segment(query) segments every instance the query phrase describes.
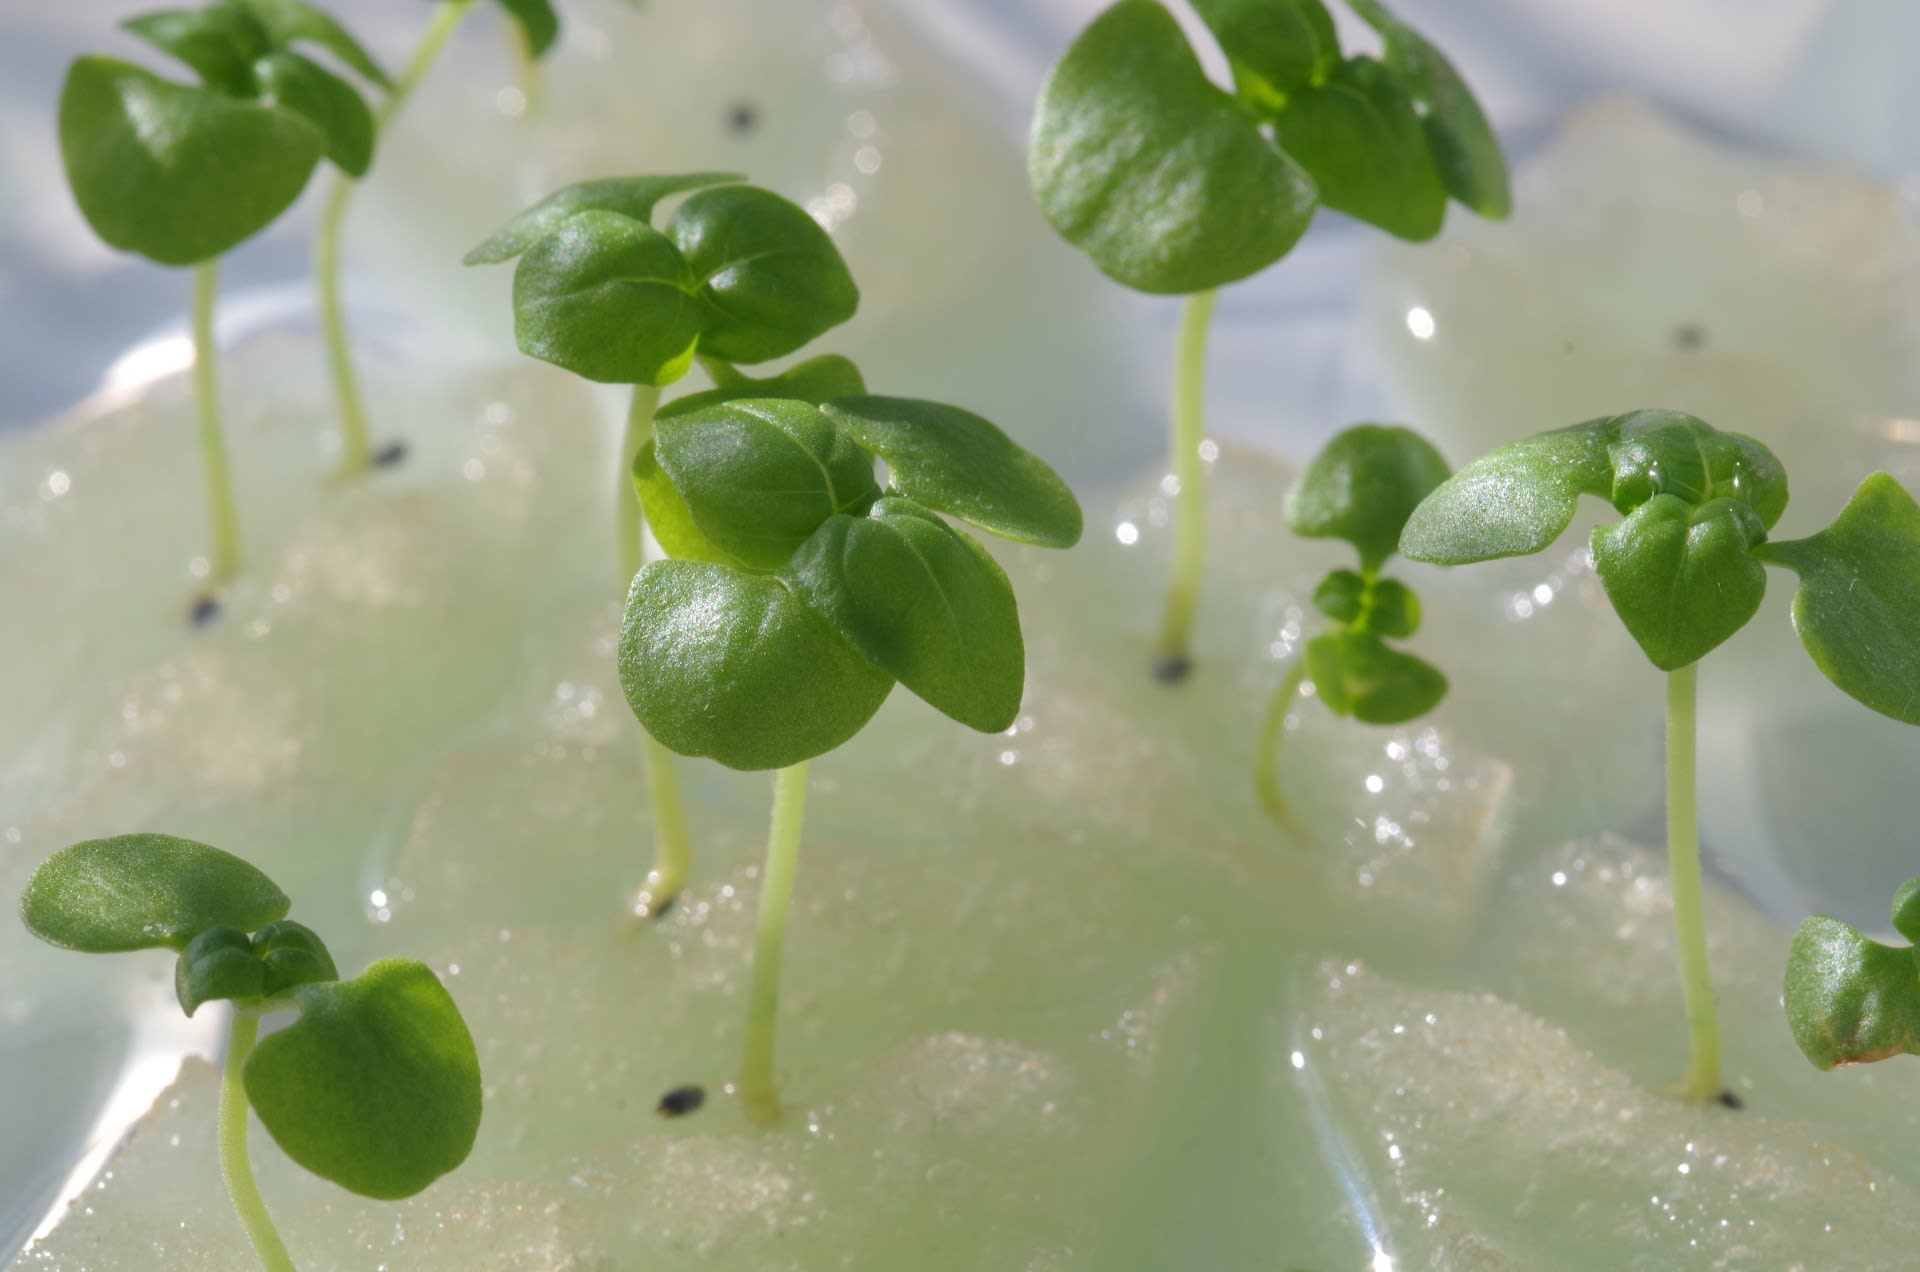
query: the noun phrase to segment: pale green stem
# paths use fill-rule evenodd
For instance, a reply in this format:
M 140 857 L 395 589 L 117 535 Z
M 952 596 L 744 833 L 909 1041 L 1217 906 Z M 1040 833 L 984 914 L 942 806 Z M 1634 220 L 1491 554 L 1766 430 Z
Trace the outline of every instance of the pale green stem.
M 215 590 L 236 578 L 240 568 L 240 545 L 237 518 L 217 388 L 214 310 L 218 281 L 218 259 L 205 261 L 195 267 L 192 300 L 193 384 L 198 412 L 200 446 L 203 462 L 212 537 L 209 583 Z
M 742 1066 L 738 1090 L 750 1118 L 761 1123 L 773 1122 L 780 1114 L 773 1065 L 782 948 L 786 921 L 792 895 L 804 815 L 808 763 L 804 761 L 776 773 L 767 856 L 763 875 Z
M 294 1266 L 259 1193 L 249 1162 L 247 1135 L 249 1106 L 242 1079 L 243 1066 L 258 1036 L 259 1018 L 247 1011 L 235 1009 L 232 1016 L 228 1044 L 222 1072 L 217 1131 L 221 1167 L 232 1202 L 266 1272 L 294 1272 Z
M 1305 658 L 1297 655 L 1270 701 L 1256 747 L 1254 777 L 1256 792 L 1263 807 L 1270 817 L 1290 832 L 1297 832 L 1299 827 L 1281 790 L 1277 768 L 1279 746 L 1285 732 L 1285 724 L 1305 677 Z
M 1217 292 L 1206 291 L 1187 296 L 1177 336 L 1170 427 L 1171 459 L 1176 479 L 1174 564 L 1155 652 L 1155 664 L 1161 678 L 1171 682 L 1183 678 L 1190 666 L 1191 635 L 1204 568 L 1206 519 L 1204 496 L 1205 465 L 1200 452 L 1204 442 L 1204 387 L 1207 334 Z
M 544 101 L 543 79 L 538 59 L 534 54 L 525 29 L 518 21 L 509 21 L 518 83 L 524 102 L 524 113 L 531 116 L 540 110 Z
M 662 914 L 685 887 L 691 868 L 691 850 L 673 752 L 643 731 L 644 753 L 654 834 L 654 864 L 633 907 L 642 918 Z M 643 511 L 631 478 L 634 459 L 653 434 L 653 417 L 660 397 L 658 388 L 636 384 L 626 418 L 615 481 L 617 558 L 623 590 L 643 565 Z
M 320 215 L 313 256 L 314 280 L 326 354 L 339 408 L 342 439 L 342 476 L 352 476 L 364 472 L 370 464 L 371 450 L 367 420 L 357 380 L 340 297 L 340 246 L 348 201 L 358 182 L 336 169 Z M 376 135 L 384 134 L 391 120 L 433 64 L 449 36 L 476 0 L 442 0 L 419 46 L 375 114 Z
M 1667 830 L 1675 926 L 1690 1037 L 1691 1055 L 1685 1082 L 1686 1097 L 1704 1103 L 1721 1095 L 1719 1034 L 1710 980 L 1703 909 L 1696 812 L 1696 735 L 1697 663 L 1669 672 L 1667 691 L 1666 757 L 1667 767 Z

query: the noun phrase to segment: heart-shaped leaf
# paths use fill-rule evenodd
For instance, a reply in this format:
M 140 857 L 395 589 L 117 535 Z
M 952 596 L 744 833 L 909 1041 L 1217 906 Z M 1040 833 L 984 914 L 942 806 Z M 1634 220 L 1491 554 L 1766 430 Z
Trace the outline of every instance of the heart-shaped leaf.
M 206 84 L 240 98 L 254 95 L 250 69 L 255 59 L 267 52 L 272 41 L 268 31 L 249 11 L 231 4 L 213 4 L 201 8 L 158 11 L 137 16 L 121 24 L 125 30 L 190 66 Z
M 1324 79 L 1341 60 L 1333 19 L 1320 0 L 1194 0 L 1193 6 L 1226 55 L 1240 99 L 1262 114 L 1278 112 L 1292 92 Z
M 220 925 L 250 931 L 286 915 L 290 901 L 262 872 L 238 857 L 202 843 L 161 834 L 137 833 L 78 843 L 55 853 L 32 872 L 21 899 L 21 917 L 32 934 L 56 946 L 92 952 L 113 952 L 151 948 L 183 949 L 199 933 Z
M 1369 424 L 1351 427 L 1336 435 L 1314 458 L 1287 495 L 1284 514 L 1292 532 L 1307 537 L 1335 537 L 1353 544 L 1360 553 L 1363 569 L 1374 571 L 1396 550 L 1403 528 L 1416 506 L 1449 477 L 1451 469 L 1439 451 L 1417 433 L 1405 428 Z
M 700 310 L 687 264 L 671 241 L 644 223 L 615 212 L 594 210 L 574 213 L 525 252 L 515 270 L 513 291 L 516 340 L 521 351 L 598 382 L 662 385 L 681 377 L 689 368 L 700 333 Z
M 744 179 L 739 174 L 704 172 L 687 174 L 596 179 L 563 187 L 516 216 L 462 258 L 467 265 L 500 263 L 522 254 L 574 214 L 586 211 L 614 212 L 643 224 L 649 224 L 655 205 L 662 199 L 681 192 Z
M 1865 479 L 1838 518 L 1826 529 L 1804 540 L 1766 543 L 1758 552 L 1763 560 L 1788 566 L 1800 576 L 1791 611 L 1795 628 L 1816 665 L 1839 688 L 1876 711 L 1910 724 L 1920 724 L 1920 507 L 1898 481 L 1883 471 Z
M 1308 641 L 1305 652 L 1307 676 L 1325 705 L 1336 714 L 1372 724 L 1397 724 L 1419 717 L 1437 705 L 1447 690 L 1447 679 L 1437 668 L 1417 657 L 1389 648 L 1377 637 L 1368 634 L 1342 631 L 1323 633 Z
M 1294 93 L 1275 121 L 1276 137 L 1282 149 L 1305 169 L 1317 186 L 1321 202 L 1407 240 L 1426 240 L 1438 233 L 1444 221 L 1446 194 L 1418 113 L 1402 82 L 1379 62 L 1359 56 L 1341 63 L 1325 81 Z
M 720 364 L 712 364 L 722 380 L 712 389 L 677 398 L 659 409 L 655 421 L 746 398 L 774 398 L 795 400 L 817 406 L 836 397 L 860 395 L 866 392 L 864 381 L 854 363 L 839 355 L 822 355 L 802 362 L 774 376 L 759 378 L 747 376 Z
M 395 85 L 384 70 L 344 28 L 324 11 L 304 0 L 238 0 L 268 31 L 271 44 L 279 48 L 303 41 L 320 47 L 370 82 L 390 91 Z
M 326 156 L 339 169 L 356 178 L 365 174 L 372 160 L 375 137 L 375 120 L 358 93 L 342 79 L 297 54 L 278 49 L 259 58 L 252 69 L 261 99 L 295 112 L 310 121 L 325 136 Z
M 1868 939 L 1847 924 L 1823 915 L 1804 919 L 1793 938 L 1784 980 L 1785 1009 L 1795 1042 L 1819 1070 L 1886 1059 L 1897 1054 L 1920 1054 L 1920 971 L 1913 948 L 1894 948 Z
M 1752 618 L 1765 595 L 1765 573 L 1752 548 L 1764 539 L 1764 529 L 1750 507 L 1738 499 L 1718 499 L 1696 509 L 1677 496 L 1659 494 L 1614 525 L 1595 528 L 1591 541 L 1595 569 L 1626 628 L 1656 667 L 1666 672 L 1695 663 Z
M 1209 80 L 1178 24 L 1156 0 L 1118 0 L 1087 27 L 1047 76 L 1036 109 L 1028 154 L 1029 181 L 1047 221 L 1115 280 L 1141 291 L 1170 294 L 1199 292 L 1252 275 L 1286 254 L 1308 226 L 1315 204 L 1314 183 L 1298 165 L 1274 148 L 1249 110 Z
M 267 226 L 296 199 L 325 149 L 322 134 L 300 114 L 269 105 L 241 101 L 220 92 L 174 84 L 128 63 L 102 57 L 82 57 L 70 67 L 59 105 L 59 131 L 63 162 L 78 205 L 95 232 L 110 245 L 170 265 L 190 265 L 217 257 Z
M 857 308 L 858 290 L 831 236 L 805 210 L 768 191 L 742 184 L 702 190 L 679 205 L 665 230 L 679 248 L 698 283 L 702 305 L 701 353 L 733 362 L 755 363 L 786 355 L 851 317 Z
M 891 490 L 922 505 L 952 515 L 1005 538 L 1050 547 L 1071 547 L 1082 533 L 1082 513 L 1070 489 L 1047 463 L 1018 445 L 992 423 L 968 411 L 934 402 L 881 396 L 860 396 L 835 399 L 821 409 L 843 425 L 854 441 L 889 464 Z
M 1529 437 L 1504 445 L 1467 465 L 1428 495 L 1409 517 L 1399 540 L 1400 553 L 1412 560 L 1453 565 L 1539 552 L 1553 542 L 1572 521 L 1580 494 L 1606 495 L 1613 485 L 1608 448 L 1612 416 Z
M 876 712 L 893 684 L 892 678 L 864 658 L 775 578 L 704 561 L 651 562 L 636 575 L 627 601 L 619 651 L 619 671 L 628 702 L 648 734 L 681 755 L 710 757 L 732 768 L 750 770 L 783 768 L 830 751 L 857 733 Z
M 536 59 L 544 56 L 557 39 L 559 28 L 558 18 L 548 0 L 500 0 L 501 5 L 524 32 L 529 51 Z
M 221 926 L 204 930 L 187 943 L 176 962 L 175 975 L 176 998 L 185 1014 L 192 1018 L 200 1004 L 210 1001 L 258 998 L 267 992 L 267 967 L 254 955 L 249 935 L 237 928 Z
M 650 439 L 636 454 L 633 475 L 636 492 L 641 501 L 647 526 L 667 556 L 673 559 L 705 561 L 737 566 L 745 566 L 738 558 L 714 545 L 696 525 L 686 502 L 658 462 L 655 441 Z
M 303 1168 L 360 1195 L 389 1200 L 414 1195 L 465 1160 L 478 1132 L 482 1100 L 479 1063 L 471 1035 L 450 995 L 428 966 L 409 959 L 386 959 L 371 964 L 357 979 L 303 984 L 289 992 L 301 1010 L 298 1021 L 260 1041 L 246 1060 L 242 1075 L 247 1099 L 280 1148 Z
M 968 726 L 987 733 L 1007 729 L 1017 716 L 1024 685 L 1024 651 L 1014 594 L 1004 572 L 979 543 L 907 499 L 889 498 L 876 502 L 866 517 L 833 516 L 802 546 L 782 575 L 798 598 L 865 657 L 937 709 Z
M 775 399 L 744 399 L 659 421 L 654 456 L 685 504 L 695 526 L 716 547 L 752 568 L 780 569 L 821 524 L 837 513 L 863 514 L 881 493 L 875 479 L 873 461 L 826 413 L 803 402 Z

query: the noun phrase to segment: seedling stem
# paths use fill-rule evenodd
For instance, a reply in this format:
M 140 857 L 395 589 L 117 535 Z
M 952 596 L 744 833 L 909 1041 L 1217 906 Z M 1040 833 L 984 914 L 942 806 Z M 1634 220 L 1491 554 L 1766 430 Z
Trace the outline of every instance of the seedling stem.
M 1289 669 L 1272 697 L 1263 722 L 1254 757 L 1254 776 L 1256 792 L 1265 811 L 1287 831 L 1297 834 L 1299 827 L 1280 788 L 1277 764 L 1279 747 L 1286 730 L 1286 723 L 1305 678 L 1307 666 L 1303 649 L 1294 654 Z
M 747 1024 L 738 1090 L 751 1120 L 764 1124 L 773 1123 L 780 1115 L 773 1065 L 781 958 L 787 914 L 793 890 L 804 815 L 808 761 L 803 761 L 776 772 L 767 858 L 763 876 Z
M 1696 812 L 1696 732 L 1697 666 L 1696 662 L 1668 672 L 1666 744 L 1667 780 L 1667 828 L 1675 924 L 1690 1038 L 1691 1054 L 1684 1086 L 1685 1097 L 1704 1104 L 1720 1095 L 1720 1038 L 1710 980 L 1702 900 Z
M 221 1167 L 232 1201 L 265 1272 L 294 1272 L 294 1266 L 259 1193 L 250 1164 L 247 1141 L 249 1103 L 242 1080 L 244 1065 L 259 1034 L 259 1017 L 238 1006 L 232 1010 L 227 1051 L 223 1065 L 217 1129 Z
M 215 590 L 234 580 L 240 569 L 240 549 L 236 513 L 218 397 L 215 361 L 214 309 L 218 274 L 217 258 L 196 265 L 194 275 L 192 324 L 194 348 L 193 377 L 212 536 L 209 584 Z
M 1204 385 L 1207 333 L 1218 291 L 1206 290 L 1186 297 L 1176 344 L 1170 447 L 1178 488 L 1175 506 L 1175 559 L 1154 659 L 1157 676 L 1171 684 L 1184 678 L 1191 666 L 1190 639 L 1204 566 L 1205 546 L 1204 462 L 1200 451 L 1204 441 Z

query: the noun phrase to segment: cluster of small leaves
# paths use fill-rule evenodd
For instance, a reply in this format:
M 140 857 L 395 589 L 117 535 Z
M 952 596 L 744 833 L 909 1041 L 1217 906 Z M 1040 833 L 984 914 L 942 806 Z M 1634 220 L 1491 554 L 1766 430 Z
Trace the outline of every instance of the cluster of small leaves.
M 197 86 L 166 79 L 129 62 L 98 56 L 81 57 L 70 67 L 59 104 L 59 135 L 65 169 L 82 213 L 104 242 L 172 266 L 194 264 L 217 257 L 267 226 L 296 199 L 322 158 L 357 177 L 369 168 L 375 139 L 375 121 L 360 93 L 345 79 L 297 49 L 304 45 L 320 49 L 370 83 L 387 90 L 392 85 L 383 70 L 335 20 L 303 0 L 220 0 L 203 8 L 163 10 L 130 19 L 124 29 L 189 66 L 202 81 Z
M 1341 432 L 1315 457 L 1288 495 L 1284 515 L 1296 535 L 1339 538 L 1356 547 L 1360 568 L 1331 571 L 1313 591 L 1313 604 L 1337 626 L 1310 639 L 1304 650 L 1306 677 L 1329 710 L 1373 724 L 1399 724 L 1426 714 L 1444 697 L 1448 681 L 1438 669 L 1418 657 L 1389 647 L 1385 640 L 1412 637 L 1420 624 L 1419 598 L 1406 585 L 1379 572 L 1394 551 L 1407 518 L 1423 498 L 1451 474 L 1444 457 L 1420 435 L 1402 427 L 1359 425 Z
M 866 395 L 857 372 L 843 359 L 822 357 L 772 380 L 736 381 L 663 410 L 655 439 L 638 456 L 634 474 L 651 526 L 674 559 L 646 565 L 632 582 L 620 646 L 620 673 L 629 702 L 647 731 L 671 749 L 747 770 L 784 767 L 832 750 L 865 726 L 897 680 L 950 717 L 984 732 L 1005 729 L 1016 717 L 1024 684 L 1024 652 L 1014 595 L 1004 572 L 979 542 L 940 513 L 1016 541 L 1061 548 L 1078 541 L 1083 519 L 1071 492 L 1053 471 L 987 420 L 962 409 L 929 401 Z M 886 462 L 890 486 L 876 481 L 875 459 Z
M 242 1076 L 247 1099 L 281 1148 L 304 1168 L 361 1195 L 382 1199 L 412 1196 L 466 1159 L 482 1114 L 480 1076 L 475 1046 L 456 1005 L 432 970 L 414 960 L 382 959 L 351 980 L 341 980 L 326 946 L 310 929 L 286 919 L 290 900 L 266 875 L 238 857 L 199 842 L 159 834 L 142 833 L 82 842 L 57 852 L 34 870 L 21 899 L 21 916 L 32 934 L 54 945 L 93 953 L 162 948 L 177 951 L 175 993 L 188 1016 L 207 1001 L 229 1000 L 250 1013 L 297 1008 L 299 1019 L 262 1039 L 247 1057 Z
M 1887 473 L 1870 474 L 1832 525 L 1804 540 L 1769 541 L 1768 533 L 1788 504 L 1786 476 L 1774 454 L 1751 437 L 1720 431 L 1682 411 L 1642 410 L 1536 435 L 1499 448 L 1462 469 L 1416 508 L 1400 540 L 1400 552 L 1412 559 L 1449 565 L 1539 552 L 1566 530 L 1582 493 L 1607 498 L 1625 519 L 1592 531 L 1594 567 L 1623 623 L 1656 668 L 1671 670 L 1693 664 L 1751 619 L 1764 596 L 1766 563 L 1791 568 L 1801 580 L 1791 609 L 1796 629 L 1817 666 L 1837 686 L 1872 709 L 1908 723 L 1920 723 L 1920 505 Z
M 513 286 L 516 338 L 522 351 L 594 381 L 662 386 L 683 377 L 695 359 L 752 364 L 787 355 L 851 316 L 858 303 L 858 290 L 830 237 L 802 208 L 724 172 L 595 180 L 563 188 L 516 217 L 465 257 L 467 264 L 499 263 L 518 257 Z M 669 196 L 691 192 L 660 230 L 649 224 L 656 204 Z
M 1907 948 L 1892 947 L 1869 939 L 1847 924 L 1827 916 L 1811 916 L 1802 922 L 1792 942 L 1784 980 L 1784 1003 L 1794 1038 L 1808 1059 L 1820 1070 L 1885 1059 L 1900 1054 L 1920 1054 L 1920 949 L 1920 879 L 1913 879 L 1897 890 L 1892 906 L 1892 926 L 1911 943 Z
M 1029 179 L 1048 221 L 1114 279 L 1144 292 L 1181 294 L 1202 291 L 1252 275 L 1285 255 L 1303 233 L 1321 203 L 1409 240 L 1426 240 L 1440 231 L 1449 197 L 1485 217 L 1504 217 L 1510 208 L 1505 164 L 1486 118 L 1458 73 L 1437 49 L 1374 0 L 1347 0 L 1348 7 L 1380 35 L 1384 55 L 1342 57 L 1332 18 L 1322 0 L 1193 0 L 1193 6 L 1225 54 L 1234 78 L 1231 94 L 1212 82 L 1173 16 L 1156 0 L 1118 0 L 1090 25 L 1051 70 L 1037 105 L 1029 151 Z

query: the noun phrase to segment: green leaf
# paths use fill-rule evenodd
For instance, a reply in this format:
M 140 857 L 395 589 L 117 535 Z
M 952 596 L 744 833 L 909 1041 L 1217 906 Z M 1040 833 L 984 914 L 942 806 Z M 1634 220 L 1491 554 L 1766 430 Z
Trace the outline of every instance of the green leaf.
M 1898 481 L 1883 471 L 1865 479 L 1838 518 L 1828 528 L 1804 540 L 1768 543 L 1759 550 L 1760 559 L 1792 568 L 1801 581 L 1791 606 L 1794 626 L 1813 661 L 1835 685 L 1870 708 L 1907 723 L 1920 725 L 1920 507 Z
M 195 264 L 219 256 L 267 226 L 296 199 L 325 149 L 322 134 L 296 112 L 168 82 L 126 62 L 83 56 L 70 67 L 59 105 L 60 144 L 67 176 L 84 217 L 107 244 L 170 265 Z
M 1692 664 L 1730 637 L 1754 615 L 1764 596 L 1767 578 L 1752 550 L 1766 535 L 1754 510 L 1740 500 L 1721 497 L 1695 509 L 1678 496 L 1662 494 L 1647 501 L 1616 525 L 1595 528 L 1591 541 L 1595 569 L 1624 625 L 1656 667 L 1666 672 Z
M 559 28 L 559 19 L 548 0 L 499 0 L 502 6 L 524 32 L 529 50 L 536 59 L 545 55 L 557 39 Z
M 1785 1010 L 1795 1041 L 1815 1067 L 1824 1070 L 1849 1064 L 1872 1062 L 1896 1055 L 1920 1053 L 1920 971 L 1912 948 L 1894 948 L 1868 939 L 1847 924 L 1826 916 L 1811 916 L 1802 922 L 1792 941 L 1784 981 Z
M 310 121 L 325 136 L 326 158 L 353 178 L 364 175 L 371 163 L 375 137 L 375 120 L 358 93 L 345 81 L 303 57 L 286 51 L 273 51 L 258 59 L 253 69 L 260 96 L 269 103 L 291 110 Z
M 825 412 L 802 402 L 773 399 L 744 399 L 659 421 L 654 446 L 656 460 L 684 502 L 695 526 L 716 547 L 753 569 L 776 570 L 829 518 L 838 513 L 863 514 L 879 495 L 872 459 Z
M 316 933 L 300 923 L 287 919 L 263 925 L 252 937 L 252 951 L 265 969 L 267 976 L 265 992 L 271 996 L 298 985 L 340 979 L 329 951 Z
M 574 214 L 525 252 L 516 268 L 513 289 L 516 340 L 521 351 L 598 382 L 662 385 L 680 377 L 689 368 L 700 331 L 700 315 L 686 263 L 670 240 L 643 223 L 611 211 L 587 211 Z
M 247 10 L 227 4 L 216 4 L 196 9 L 167 10 L 137 16 L 122 23 L 123 29 L 192 67 L 204 83 L 238 97 L 253 96 L 251 64 L 269 49 L 270 33 Z
M 188 943 L 176 962 L 175 975 L 176 998 L 185 1014 L 192 1018 L 200 1004 L 208 1001 L 258 998 L 267 992 L 267 968 L 254 954 L 247 934 L 239 928 L 220 926 L 203 930 Z
M 604 178 L 563 187 L 514 217 L 462 259 L 468 265 L 500 263 L 520 255 L 577 212 L 596 211 L 615 213 L 644 224 L 649 223 L 655 206 L 660 200 L 680 192 L 744 179 L 733 173 L 703 172 L 677 175 Z
M 733 362 L 756 363 L 788 354 L 854 315 L 859 294 L 845 263 L 829 235 L 806 211 L 777 195 L 752 186 L 733 185 L 704 190 L 683 201 L 665 228 L 698 279 L 702 304 L 701 353 Z
M 1362 575 L 1352 570 L 1341 569 L 1329 572 L 1316 587 L 1311 599 L 1316 608 L 1336 623 L 1349 624 L 1359 619 L 1367 607 L 1368 582 Z
M 1784 511 L 1789 497 L 1785 473 L 1774 453 L 1756 440 L 1743 434 L 1721 431 L 1687 412 L 1650 408 L 1615 417 L 1606 425 L 1610 438 L 1608 450 L 1612 476 L 1610 499 L 1618 510 L 1626 514 L 1660 493 L 1677 497 L 1696 508 L 1716 499 L 1735 498 L 1751 506 L 1764 527 L 1770 528 Z
M 1003 571 L 979 543 L 909 500 L 888 497 L 876 503 L 865 517 L 833 516 L 801 547 L 781 575 L 795 595 L 857 651 L 937 709 L 967 726 L 987 733 L 1007 729 L 1017 716 L 1024 686 L 1024 651 L 1014 592 Z
M 1261 114 L 1279 111 L 1293 92 L 1325 78 L 1341 60 L 1333 19 L 1320 0 L 1194 0 L 1193 7 L 1213 34 L 1227 57 L 1240 98 Z
M 1432 709 L 1446 693 L 1447 681 L 1443 674 L 1422 659 L 1387 647 L 1377 636 L 1345 631 L 1324 633 L 1308 641 L 1305 652 L 1307 675 L 1324 704 L 1337 715 L 1350 716 L 1369 724 L 1398 724 L 1414 719 Z
M 658 462 L 655 441 L 650 439 L 636 455 L 633 473 L 636 492 L 642 503 L 646 523 L 663 550 L 672 559 L 705 561 L 743 567 L 739 559 L 717 547 L 698 528 L 686 503 Z
M 1529 437 L 1502 446 L 1469 464 L 1426 496 L 1409 517 L 1398 544 L 1401 554 L 1413 560 L 1451 565 L 1536 553 L 1551 544 L 1572 522 L 1579 494 L 1607 495 L 1613 483 L 1607 449 L 1613 418 L 1609 417 Z
M 1463 78 L 1439 50 L 1372 0 L 1350 0 L 1350 8 L 1382 36 L 1384 61 L 1422 109 L 1422 122 L 1433 157 L 1449 196 L 1485 218 L 1506 218 L 1511 208 L 1507 168 L 1498 144 L 1484 113 Z
M 1413 101 L 1397 77 L 1375 60 L 1358 56 L 1341 64 L 1323 83 L 1296 92 L 1275 121 L 1276 138 L 1282 149 L 1303 167 L 1317 185 L 1321 202 L 1407 240 L 1427 240 L 1438 233 L 1444 221 L 1446 192 Z
M 1891 908 L 1891 921 L 1896 930 L 1911 943 L 1920 941 L 1920 877 L 1907 881 L 1897 890 Z
M 748 573 L 704 561 L 651 562 L 637 574 L 627 601 L 619 652 L 619 671 L 628 702 L 648 734 L 681 755 L 710 757 L 732 768 L 750 770 L 782 768 L 830 751 L 857 733 L 883 702 L 894 681 L 863 658 L 773 576 Z
M 137 833 L 78 843 L 53 854 L 32 873 L 21 899 L 21 917 L 32 934 L 56 946 L 92 952 L 113 952 L 151 948 L 183 949 L 192 938 L 209 928 L 227 925 L 247 932 L 286 915 L 290 901 L 262 872 L 240 858 L 202 843 L 161 834 Z
M 466 1160 L 481 1118 L 482 1093 L 478 1060 L 472 1038 L 451 996 L 428 966 L 413 960 L 387 959 L 373 963 L 356 979 L 299 985 L 289 992 L 302 1014 L 293 1024 L 260 1040 L 243 1065 L 246 1097 L 276 1142 L 298 1165 L 359 1195 L 388 1200 L 412 1196 Z
M 855 442 L 884 459 L 890 470 L 890 490 L 928 507 L 952 515 L 1002 537 L 1048 547 L 1069 547 L 1078 541 L 1083 527 L 1081 510 L 1070 489 L 1047 463 L 1018 445 L 990 421 L 959 408 L 923 400 L 878 396 L 836 398 L 821 409 L 843 425 Z
M 395 86 L 387 73 L 343 27 L 324 11 L 302 0 L 235 0 L 267 29 L 272 45 L 282 47 L 301 42 L 310 43 L 325 50 L 368 81 L 389 91 Z
M 1392 579 L 1378 579 L 1370 589 L 1368 609 L 1364 630 L 1381 637 L 1403 639 L 1416 634 L 1421 620 L 1421 608 L 1416 594 L 1404 584 Z
M 758 378 L 723 371 L 724 381 L 712 389 L 679 397 L 659 409 L 655 421 L 746 398 L 777 398 L 794 400 L 818 406 L 833 398 L 865 394 L 866 386 L 858 370 L 850 360 L 838 355 L 822 355 L 802 362 L 774 376 Z
M 1356 546 L 1365 570 L 1376 570 L 1395 550 L 1408 518 L 1423 499 L 1449 477 L 1451 469 L 1442 455 L 1425 439 L 1410 429 L 1369 424 L 1351 427 L 1336 435 L 1314 458 L 1287 495 L 1284 514 L 1290 528 L 1301 537 L 1336 537 Z
M 1274 148 L 1248 110 L 1209 80 L 1176 22 L 1155 0 L 1118 0 L 1086 29 L 1049 73 L 1036 106 L 1028 155 L 1029 181 L 1047 221 L 1111 277 L 1142 292 L 1174 294 L 1198 292 L 1251 276 L 1286 254 L 1308 226 L 1315 204 L 1314 183 L 1298 165 Z

